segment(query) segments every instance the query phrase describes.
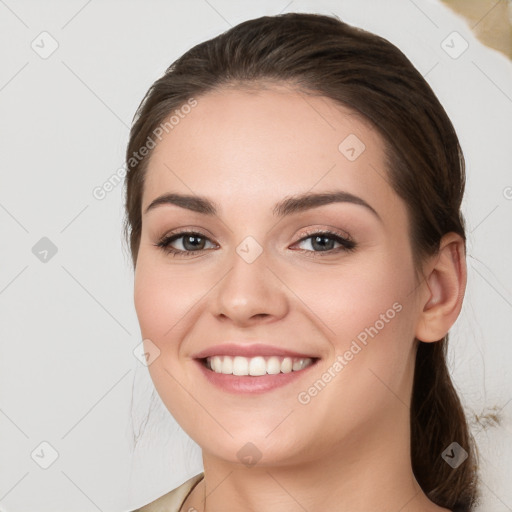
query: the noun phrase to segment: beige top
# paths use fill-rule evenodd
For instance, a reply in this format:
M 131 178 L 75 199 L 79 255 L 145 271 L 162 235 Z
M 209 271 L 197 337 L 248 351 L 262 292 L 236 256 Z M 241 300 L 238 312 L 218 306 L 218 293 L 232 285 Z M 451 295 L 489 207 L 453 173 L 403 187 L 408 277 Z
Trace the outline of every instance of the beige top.
M 193 489 L 204 477 L 204 473 L 201 473 L 191 478 L 178 487 L 158 498 L 152 502 L 143 506 L 140 508 L 133 511 L 134 512 L 179 512 L 183 504 L 187 497 Z

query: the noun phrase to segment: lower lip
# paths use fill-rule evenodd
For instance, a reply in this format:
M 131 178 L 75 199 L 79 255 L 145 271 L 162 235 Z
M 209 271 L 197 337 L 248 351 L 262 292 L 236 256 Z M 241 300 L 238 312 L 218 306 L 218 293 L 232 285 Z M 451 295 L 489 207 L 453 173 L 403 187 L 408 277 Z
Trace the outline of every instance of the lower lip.
M 220 374 L 206 368 L 201 360 L 196 360 L 200 370 L 209 382 L 214 385 L 227 392 L 238 394 L 257 394 L 264 393 L 279 388 L 299 379 L 304 375 L 309 374 L 309 370 L 317 365 L 318 360 L 314 361 L 311 365 L 304 369 L 299 371 L 293 371 L 289 373 L 282 373 L 271 375 L 269 374 L 261 376 L 239 376 L 228 374 Z

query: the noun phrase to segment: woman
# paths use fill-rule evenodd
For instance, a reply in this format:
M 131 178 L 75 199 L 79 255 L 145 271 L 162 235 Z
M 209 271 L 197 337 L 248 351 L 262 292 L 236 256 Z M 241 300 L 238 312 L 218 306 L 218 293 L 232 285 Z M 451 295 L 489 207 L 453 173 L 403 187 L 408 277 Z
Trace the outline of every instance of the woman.
M 247 21 L 183 54 L 151 88 L 138 109 L 127 149 L 126 228 L 135 270 L 135 304 L 154 385 L 167 409 L 202 450 L 204 472 L 139 510 L 144 511 L 399 511 L 471 511 L 477 497 L 476 451 L 444 360 L 449 331 L 460 312 L 466 284 L 465 233 L 460 207 L 464 189 L 464 160 L 453 126 L 432 90 L 406 57 L 387 40 L 327 16 L 292 13 Z

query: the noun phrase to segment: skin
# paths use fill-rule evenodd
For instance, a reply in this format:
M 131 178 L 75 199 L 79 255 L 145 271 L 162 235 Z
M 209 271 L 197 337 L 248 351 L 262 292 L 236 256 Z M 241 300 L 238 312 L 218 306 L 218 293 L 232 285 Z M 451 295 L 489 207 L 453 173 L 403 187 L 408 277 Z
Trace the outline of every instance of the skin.
M 155 148 L 148 167 L 143 197 L 142 212 L 157 197 L 167 192 L 205 196 L 218 205 L 218 215 L 205 215 L 166 203 L 144 214 L 135 277 L 134 301 L 143 337 L 158 347 L 160 354 L 148 368 L 161 399 L 180 425 L 202 448 L 205 477 L 194 489 L 181 509 L 203 511 L 206 491 L 206 511 L 283 511 L 368 510 L 412 512 L 445 510 L 429 501 L 411 473 L 409 411 L 416 346 L 414 337 L 431 343 L 443 337 L 460 313 L 466 280 L 463 240 L 453 233 L 444 236 L 439 253 L 425 261 L 419 274 L 413 264 L 406 206 L 387 182 L 382 138 L 363 118 L 325 98 L 304 95 L 284 86 L 274 86 L 256 89 L 225 89 L 197 98 L 198 104 Z M 199 351 L 228 340 L 251 344 L 258 341 L 321 357 L 309 374 L 281 388 L 258 395 L 244 396 L 227 393 L 208 383 L 191 357 Z M 343 355 L 360 332 L 376 323 L 397 302 L 403 307 L 307 405 L 296 398 L 332 367 L 337 355 Z M 294 194 L 344 190 L 365 200 L 378 214 L 363 206 L 346 202 L 330 204 L 278 218 L 271 213 L 276 203 Z M 189 248 L 189 257 L 174 257 L 155 245 L 163 236 L 179 229 L 199 230 L 209 239 L 201 252 Z M 349 234 L 358 246 L 352 251 L 335 250 L 340 244 L 330 242 L 330 252 L 320 250 L 309 237 L 323 228 Z M 355 134 L 367 147 L 355 161 L 349 161 L 337 148 L 349 134 Z M 258 241 L 263 253 L 249 265 L 235 250 L 248 235 Z M 242 464 L 236 453 L 249 441 L 257 447 L 262 458 L 252 467 Z M 171 245 L 184 251 L 182 237 Z

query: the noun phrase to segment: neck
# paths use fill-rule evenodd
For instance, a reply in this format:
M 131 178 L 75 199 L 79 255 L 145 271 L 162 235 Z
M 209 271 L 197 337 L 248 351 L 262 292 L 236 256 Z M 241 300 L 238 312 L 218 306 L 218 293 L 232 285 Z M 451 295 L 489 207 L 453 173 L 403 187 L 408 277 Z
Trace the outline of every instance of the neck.
M 396 410 L 389 412 L 388 419 L 380 422 L 368 422 L 337 445 L 330 448 L 328 452 L 308 456 L 302 453 L 302 462 L 285 465 L 268 463 L 249 467 L 219 458 L 203 451 L 204 478 L 186 501 L 182 510 L 194 510 L 198 512 L 261 512 L 303 511 L 318 512 L 328 510 L 363 512 L 370 510 L 399 510 L 403 512 L 429 512 L 447 510 L 436 506 L 426 497 L 413 475 L 410 459 L 409 409 L 399 403 Z M 206 507 L 203 501 L 206 494 Z

